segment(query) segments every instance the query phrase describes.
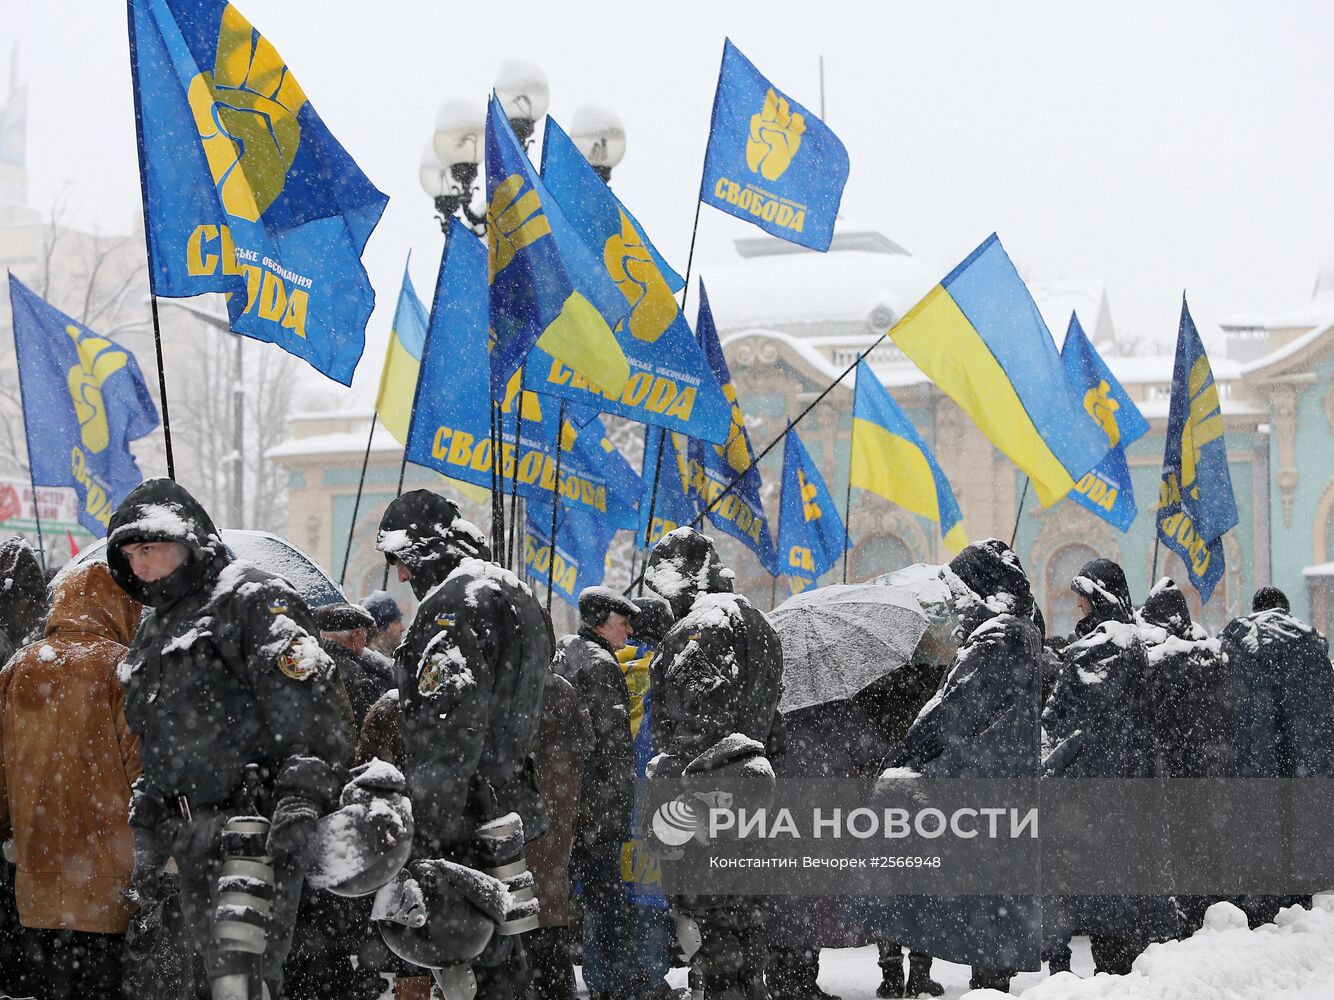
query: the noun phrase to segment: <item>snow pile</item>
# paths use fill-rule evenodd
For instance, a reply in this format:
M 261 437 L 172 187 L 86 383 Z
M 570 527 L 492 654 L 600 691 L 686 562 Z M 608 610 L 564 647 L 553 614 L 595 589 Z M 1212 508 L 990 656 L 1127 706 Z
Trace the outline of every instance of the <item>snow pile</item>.
M 1123 1000 L 1184 1000 L 1188 998 L 1215 998 L 1233 1000 L 1307 1000 L 1334 995 L 1334 895 L 1318 895 L 1311 911 L 1294 906 L 1280 912 L 1275 922 L 1249 931 L 1244 914 L 1231 903 L 1219 902 L 1210 907 L 1203 928 L 1186 940 L 1151 945 L 1135 962 L 1131 974 L 1124 976 L 1101 975 L 1082 980 L 1070 973 L 1060 973 L 1021 993 L 1030 1000 Z M 989 989 L 964 993 L 968 1000 L 997 1000 L 1008 995 Z
M 134 535 L 147 538 L 166 538 L 193 545 L 200 545 L 195 525 L 182 515 L 183 507 L 180 503 L 146 503 L 139 506 L 139 514 L 133 521 L 118 526 L 117 535 Z
M 43 644 L 39 650 L 39 657 L 42 662 L 49 663 L 55 662 L 58 658 L 58 655 L 53 647 L 48 644 Z
M 394 529 L 379 531 L 376 547 L 379 551 L 390 554 L 396 554 L 409 547 L 411 543 L 406 529 Z

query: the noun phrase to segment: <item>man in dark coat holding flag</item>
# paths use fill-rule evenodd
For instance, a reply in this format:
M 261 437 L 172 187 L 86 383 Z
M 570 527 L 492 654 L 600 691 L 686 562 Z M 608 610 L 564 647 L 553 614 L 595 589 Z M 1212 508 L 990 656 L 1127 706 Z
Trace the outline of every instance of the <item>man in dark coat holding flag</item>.
M 1042 716 L 1043 775 L 1059 778 L 1153 778 L 1156 760 L 1151 681 L 1147 655 L 1132 620 L 1133 608 L 1122 567 L 1104 558 L 1087 563 L 1070 584 L 1084 615 L 1076 624 L 1075 637 L 1062 651 L 1062 667 Z M 1045 946 L 1054 970 L 1068 967 L 1070 934 L 1089 934 L 1097 972 L 1128 974 L 1135 958 L 1150 941 L 1170 938 L 1176 931 L 1175 915 L 1169 897 L 1144 895 L 1085 895 L 1047 898 L 1043 913 Z M 1159 800 L 1148 814 L 1137 817 L 1135 830 L 1146 850 L 1141 864 L 1161 864 L 1166 832 L 1164 807 Z M 1106 826 L 1100 830 L 1108 844 L 1117 841 Z
M 412 789 L 417 859 L 444 859 L 479 869 L 495 864 L 478 840 L 477 827 L 514 812 L 522 820 L 524 840 L 533 840 L 547 832 L 547 814 L 538 793 L 532 754 L 538 731 L 542 695 L 552 656 L 552 643 L 540 603 L 516 576 L 492 561 L 488 544 L 475 526 L 458 516 L 458 506 L 444 497 L 421 489 L 398 496 L 386 509 L 379 528 L 377 547 L 421 601 L 415 619 L 395 653 L 404 750 L 404 772 Z M 473 965 L 480 997 L 508 996 L 517 991 L 523 962 L 517 938 L 496 936 Z
M 1323 779 L 1334 777 L 1334 670 L 1330 667 L 1328 638 L 1291 614 L 1287 597 L 1277 588 L 1264 587 L 1254 595 L 1252 613 L 1231 621 L 1220 636 L 1236 702 L 1233 772 L 1236 778 Z M 1309 901 L 1309 895 L 1250 895 L 1239 901 L 1252 926 L 1272 921 L 1281 907 Z M 1278 854 L 1283 858 L 1291 853 L 1298 828 L 1284 819 Z M 1282 793 L 1296 791 L 1276 785 Z
M 1013 550 L 995 538 L 970 544 L 953 559 L 946 574 L 959 614 L 959 646 L 934 696 L 927 702 L 897 748 L 890 752 L 877 787 L 877 798 L 888 794 L 903 782 L 918 779 L 1036 779 L 1038 774 L 1041 636 L 1031 617 L 1032 601 L 1029 583 Z M 903 896 L 885 902 L 877 931 L 917 952 L 972 966 L 971 988 L 1006 990 L 1013 971 L 1039 967 L 1040 917 L 1032 896 Z
M 723 566 L 709 538 L 685 526 L 668 533 L 652 550 L 645 575 L 646 584 L 670 603 L 678 621 L 667 634 L 651 671 L 654 705 L 653 746 L 658 755 L 650 780 L 667 783 L 712 749 L 738 735 L 759 744 L 769 758 L 781 751 L 783 730 L 778 708 L 781 697 L 783 663 L 780 639 L 765 615 L 742 596 L 731 593 L 732 572 Z M 673 895 L 673 909 L 698 923 L 705 994 L 713 1000 L 760 1000 L 765 996 L 764 973 L 766 957 L 761 906 L 756 898 L 692 893 Z
M 160 870 L 169 856 L 177 863 L 183 915 L 197 949 L 204 953 L 210 978 L 225 973 L 223 955 L 213 937 L 222 828 L 229 818 L 246 811 L 244 781 L 247 765 L 258 765 L 258 808 L 271 822 L 266 851 L 274 859 L 275 891 L 263 961 L 263 975 L 271 996 L 281 996 L 283 971 L 318 817 L 335 805 L 342 785 L 345 746 L 332 664 L 319 646 L 311 613 L 287 581 L 230 556 L 208 514 L 186 490 L 169 479 L 151 479 L 134 488 L 110 519 L 107 562 L 115 582 L 149 610 L 121 667 L 127 724 L 141 739 L 142 776 L 135 784 L 129 812 L 136 843 L 132 889 L 142 906 L 158 898 Z

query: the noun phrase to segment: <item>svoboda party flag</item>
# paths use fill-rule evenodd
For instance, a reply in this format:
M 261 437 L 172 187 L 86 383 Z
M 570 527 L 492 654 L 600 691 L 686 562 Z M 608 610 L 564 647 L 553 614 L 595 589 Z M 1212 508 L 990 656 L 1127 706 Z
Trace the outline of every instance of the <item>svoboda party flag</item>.
M 732 379 L 718 336 L 703 282 L 699 286 L 700 302 L 697 323 L 697 336 L 712 369 L 731 405 L 731 429 L 727 443 L 720 446 L 690 438 L 688 446 L 687 494 L 708 510 L 709 521 L 719 530 L 737 539 L 751 549 L 767 572 L 776 577 L 781 572 L 775 544 L 771 535 L 761 497 L 761 478 Z
M 490 364 L 487 349 L 487 250 L 467 228 L 452 218 L 422 356 L 417 393 L 407 445 L 408 460 L 478 487 L 490 488 L 494 458 L 491 430 Z M 637 522 L 642 480 L 608 439 L 601 421 L 594 418 L 577 428 L 568 409 L 562 422 L 557 401 L 520 390 L 517 371 L 509 383 L 501 405 L 502 422 L 499 470 L 506 491 L 517 474 L 517 492 L 527 499 L 551 501 L 558 493 L 572 509 L 585 507 L 619 527 L 632 528 Z M 561 456 L 559 474 L 556 465 L 558 425 Z
M 1163 543 L 1181 556 L 1191 581 L 1206 604 L 1224 571 L 1222 536 L 1239 522 L 1229 471 L 1220 398 L 1205 350 L 1183 296 L 1183 301 L 1175 360 L 1156 528 Z
M 815 584 L 842 556 L 848 541 L 842 519 L 820 473 L 794 430 L 789 430 L 786 434 L 779 525 L 779 552 L 783 570 L 794 593 L 802 592 Z
M 702 509 L 697 497 L 689 488 L 689 467 L 685 454 L 688 445 L 685 437 L 665 431 L 660 427 L 646 426 L 641 477 L 646 484 L 656 483 L 656 496 L 646 495 L 640 504 L 640 517 L 635 536 L 635 545 L 639 548 L 652 548 L 663 536 L 676 528 L 693 524 Z M 658 472 L 659 456 L 663 468 Z
M 374 305 L 374 293 L 360 256 L 387 202 L 325 126 L 298 81 L 272 44 L 232 5 L 214 0 L 129 0 L 129 25 L 146 225 L 154 294 L 184 298 L 207 292 L 225 292 L 233 331 L 280 346 L 336 381 L 349 386 L 363 350 L 365 326 Z
M 9 280 L 14 334 L 29 459 L 34 485 L 72 488 L 79 499 L 79 523 L 96 537 L 105 536 L 111 515 L 127 494 L 143 480 L 128 444 L 159 426 L 159 417 L 134 355 L 65 315 L 32 292 L 11 274 Z
M 714 103 L 700 197 L 707 204 L 752 223 L 775 236 L 822 252 L 828 249 L 850 166 L 843 142 L 817 117 L 777 88 L 731 43 L 726 40 Z
M 1109 449 L 1100 463 L 1078 480 L 1069 497 L 1124 532 L 1128 530 L 1136 517 L 1137 511 L 1125 448 L 1148 432 L 1149 424 L 1083 332 L 1076 315 L 1072 314 L 1060 355 L 1072 387 L 1085 410 L 1106 434 Z
M 1074 397 L 1053 340 L 1034 301 L 994 233 L 936 286 L 889 332 L 893 341 L 938 387 L 966 412 L 994 445 L 1030 477 L 1040 503 L 1047 508 L 1065 496 L 1082 476 L 1099 463 L 1107 451 L 1107 437 Z
M 525 378 L 526 387 L 545 394 L 563 396 L 590 407 L 636 421 L 661 426 L 718 444 L 726 443 L 730 425 L 730 406 L 676 302 L 671 279 L 679 289 L 681 281 L 668 269 L 634 219 L 554 120 L 548 117 L 543 140 L 541 178 L 573 228 L 625 298 L 628 314 L 614 329 L 617 341 L 630 364 L 631 375 L 619 393 L 606 392 L 536 346 L 529 355 Z
M 488 205 L 487 230 L 490 286 L 491 392 L 499 399 L 535 345 L 576 373 L 613 394 L 621 393 L 630 375 L 628 362 L 612 330 L 630 309 L 603 266 L 577 236 L 530 163 L 494 92 L 487 113 L 486 169 Z
M 543 501 L 532 501 L 526 505 L 526 524 L 524 548 L 524 564 L 531 579 L 544 584 L 550 573 L 554 593 L 576 608 L 579 594 L 586 587 L 601 585 L 604 580 L 608 549 L 617 529 L 604 519 L 587 510 L 563 505 L 559 511 L 554 552 L 550 539 L 552 515 L 551 503 Z

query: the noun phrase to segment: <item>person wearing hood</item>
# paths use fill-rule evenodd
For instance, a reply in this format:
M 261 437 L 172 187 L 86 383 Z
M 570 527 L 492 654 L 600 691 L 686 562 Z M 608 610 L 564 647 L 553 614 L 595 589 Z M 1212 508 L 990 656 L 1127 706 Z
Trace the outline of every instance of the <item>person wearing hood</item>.
M 1133 607 L 1122 567 L 1105 558 L 1088 562 L 1070 584 L 1083 617 L 1076 623 L 1074 639 L 1062 649 L 1062 667 L 1042 716 L 1043 775 L 1057 778 L 1080 779 L 1155 777 L 1156 757 L 1152 684 L 1146 651 L 1133 622 Z M 1091 895 L 1048 898 L 1044 916 L 1045 946 L 1053 971 L 1069 968 L 1069 935 L 1090 935 L 1096 972 L 1127 974 L 1135 958 L 1149 942 L 1175 936 L 1176 922 L 1171 900 L 1165 896 Z M 1150 814 L 1136 818 L 1138 832 L 1158 831 L 1142 840 L 1150 851 L 1166 842 L 1165 815 L 1161 802 Z M 1146 857 L 1142 864 L 1157 864 L 1163 859 Z
M 1169 576 L 1157 581 L 1135 617 L 1146 650 L 1151 677 L 1151 699 L 1158 774 L 1167 779 L 1193 779 L 1226 778 L 1230 772 L 1235 712 L 1226 661 L 1218 640 L 1209 637 L 1202 626 L 1192 621 L 1185 596 Z M 1172 784 L 1169 780 L 1169 840 L 1173 857 L 1185 858 L 1198 840 L 1185 826 L 1191 821 L 1188 809 L 1173 808 Z M 1176 900 L 1181 919 L 1179 933 L 1186 937 L 1202 926 L 1205 910 L 1220 897 L 1178 894 Z
M 782 692 L 783 659 L 780 639 L 765 615 L 741 595 L 732 593 L 732 574 L 720 561 L 711 539 L 687 526 L 666 534 L 650 553 L 644 579 L 647 586 L 668 601 L 676 618 L 651 669 L 654 714 L 652 740 L 657 761 L 652 780 L 666 785 L 709 752 L 740 736 L 761 746 L 768 758 L 782 752 L 783 728 L 778 708 Z M 767 955 L 761 900 L 756 897 L 675 893 L 672 900 L 675 911 L 697 923 L 700 938 L 699 955 L 705 993 L 714 1000 L 757 1000 L 765 996 L 764 975 Z
M 1334 671 L 1330 668 L 1328 638 L 1292 614 L 1286 596 L 1278 588 L 1263 587 L 1254 594 L 1251 613 L 1235 619 L 1226 626 L 1220 638 L 1236 702 L 1232 773 L 1235 778 L 1328 779 L 1334 776 Z M 1309 903 L 1309 895 L 1250 895 L 1238 901 L 1253 926 L 1272 921 L 1281 907 Z M 1295 832 L 1285 829 L 1282 834 L 1281 856 L 1287 856 Z
M 377 546 L 402 582 L 407 582 L 421 602 L 412 624 L 395 652 L 406 778 L 413 791 L 416 858 L 445 859 L 478 868 L 485 863 L 476 828 L 514 811 L 521 818 L 525 841 L 545 834 L 548 818 L 538 792 L 533 757 L 546 675 L 552 660 L 552 643 L 542 608 L 525 584 L 491 559 L 490 548 L 476 527 L 460 517 L 454 502 L 424 489 L 403 494 L 388 505 L 379 527 Z M 515 937 L 497 937 L 473 964 L 480 997 L 507 996 L 516 987 L 523 953 Z
M 1039 767 L 1041 658 L 1042 638 L 1033 621 L 1031 588 L 1018 558 L 1008 545 L 994 538 L 969 544 L 951 561 L 943 577 L 950 586 L 958 614 L 958 646 L 934 696 L 925 705 L 896 748 L 885 758 L 875 795 L 882 798 L 904 781 L 927 779 L 1037 780 Z M 971 988 L 1006 991 L 1013 972 L 1040 967 L 1040 917 L 1037 902 L 1030 896 L 904 896 L 885 901 L 879 932 L 916 952 L 972 966 Z M 914 962 L 901 996 L 938 991 L 927 975 L 929 963 L 920 972 Z
M 368 655 L 367 634 L 374 624 L 373 616 L 359 605 L 338 602 L 315 608 L 313 614 L 320 631 L 320 646 L 334 663 L 349 700 L 352 716 L 352 726 L 348 741 L 349 746 L 354 746 L 369 708 L 392 687 L 392 664 L 387 671 Z
M 130 810 L 135 846 L 132 892 L 142 904 L 158 898 L 161 868 L 169 856 L 177 863 L 183 917 L 211 979 L 226 973 L 225 956 L 215 945 L 213 926 L 221 864 L 220 830 L 231 817 L 248 810 L 246 776 L 251 764 L 258 770 L 257 807 L 271 821 L 266 850 L 274 860 L 275 890 L 263 961 L 263 975 L 271 996 L 281 996 L 283 971 L 318 817 L 336 804 L 342 785 L 345 747 L 333 665 L 319 647 L 315 620 L 289 582 L 230 555 L 205 509 L 182 487 L 169 479 L 149 479 L 133 489 L 111 517 L 106 553 L 110 574 L 127 593 L 149 609 L 121 668 L 127 723 L 140 740 L 143 773 L 135 784 Z
M 0 675 L 0 840 L 13 835 L 17 852 L 17 903 L 24 930 L 25 962 L 32 974 L 25 991 L 51 997 L 113 996 L 120 992 L 122 943 L 134 908 L 125 898 L 133 862 L 133 840 L 127 820 L 132 782 L 140 775 L 139 741 L 125 722 L 123 690 L 115 673 L 137 629 L 141 608 L 112 579 L 104 563 L 91 563 L 66 572 L 56 586 L 44 637 L 23 647 Z
M 585 981 L 592 994 L 618 1000 L 641 996 L 652 988 L 635 959 L 631 936 L 631 915 L 621 876 L 622 845 L 629 841 L 635 776 L 633 741 L 630 722 L 630 695 L 616 655 L 633 632 L 629 619 L 639 611 L 635 604 L 608 587 L 587 587 L 578 595 L 579 631 L 572 641 L 562 643 L 558 667 L 574 686 L 592 722 L 594 738 L 583 776 L 579 818 L 572 860 L 572 871 L 582 887 L 585 911 Z
M 47 586 L 45 576 L 36 554 L 26 539 L 18 535 L 12 535 L 0 542 L 0 666 L 7 662 L 17 649 L 40 636 L 46 613 Z

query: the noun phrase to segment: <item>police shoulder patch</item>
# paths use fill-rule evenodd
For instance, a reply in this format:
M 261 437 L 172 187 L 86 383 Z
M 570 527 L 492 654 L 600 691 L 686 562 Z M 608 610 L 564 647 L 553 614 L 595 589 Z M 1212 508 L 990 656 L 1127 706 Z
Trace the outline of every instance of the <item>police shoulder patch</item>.
M 279 597 L 274 597 L 268 601 L 266 606 L 268 613 L 274 616 L 288 613 L 289 608 L 286 599 Z
M 443 628 L 454 627 L 457 617 L 455 613 L 445 613 L 443 612 L 436 615 L 434 620 L 436 625 Z
M 278 657 L 277 664 L 281 673 L 294 681 L 305 681 L 314 676 L 318 668 L 318 658 L 312 654 L 307 642 L 313 643 L 309 636 L 302 636 L 292 640 L 288 647 Z

